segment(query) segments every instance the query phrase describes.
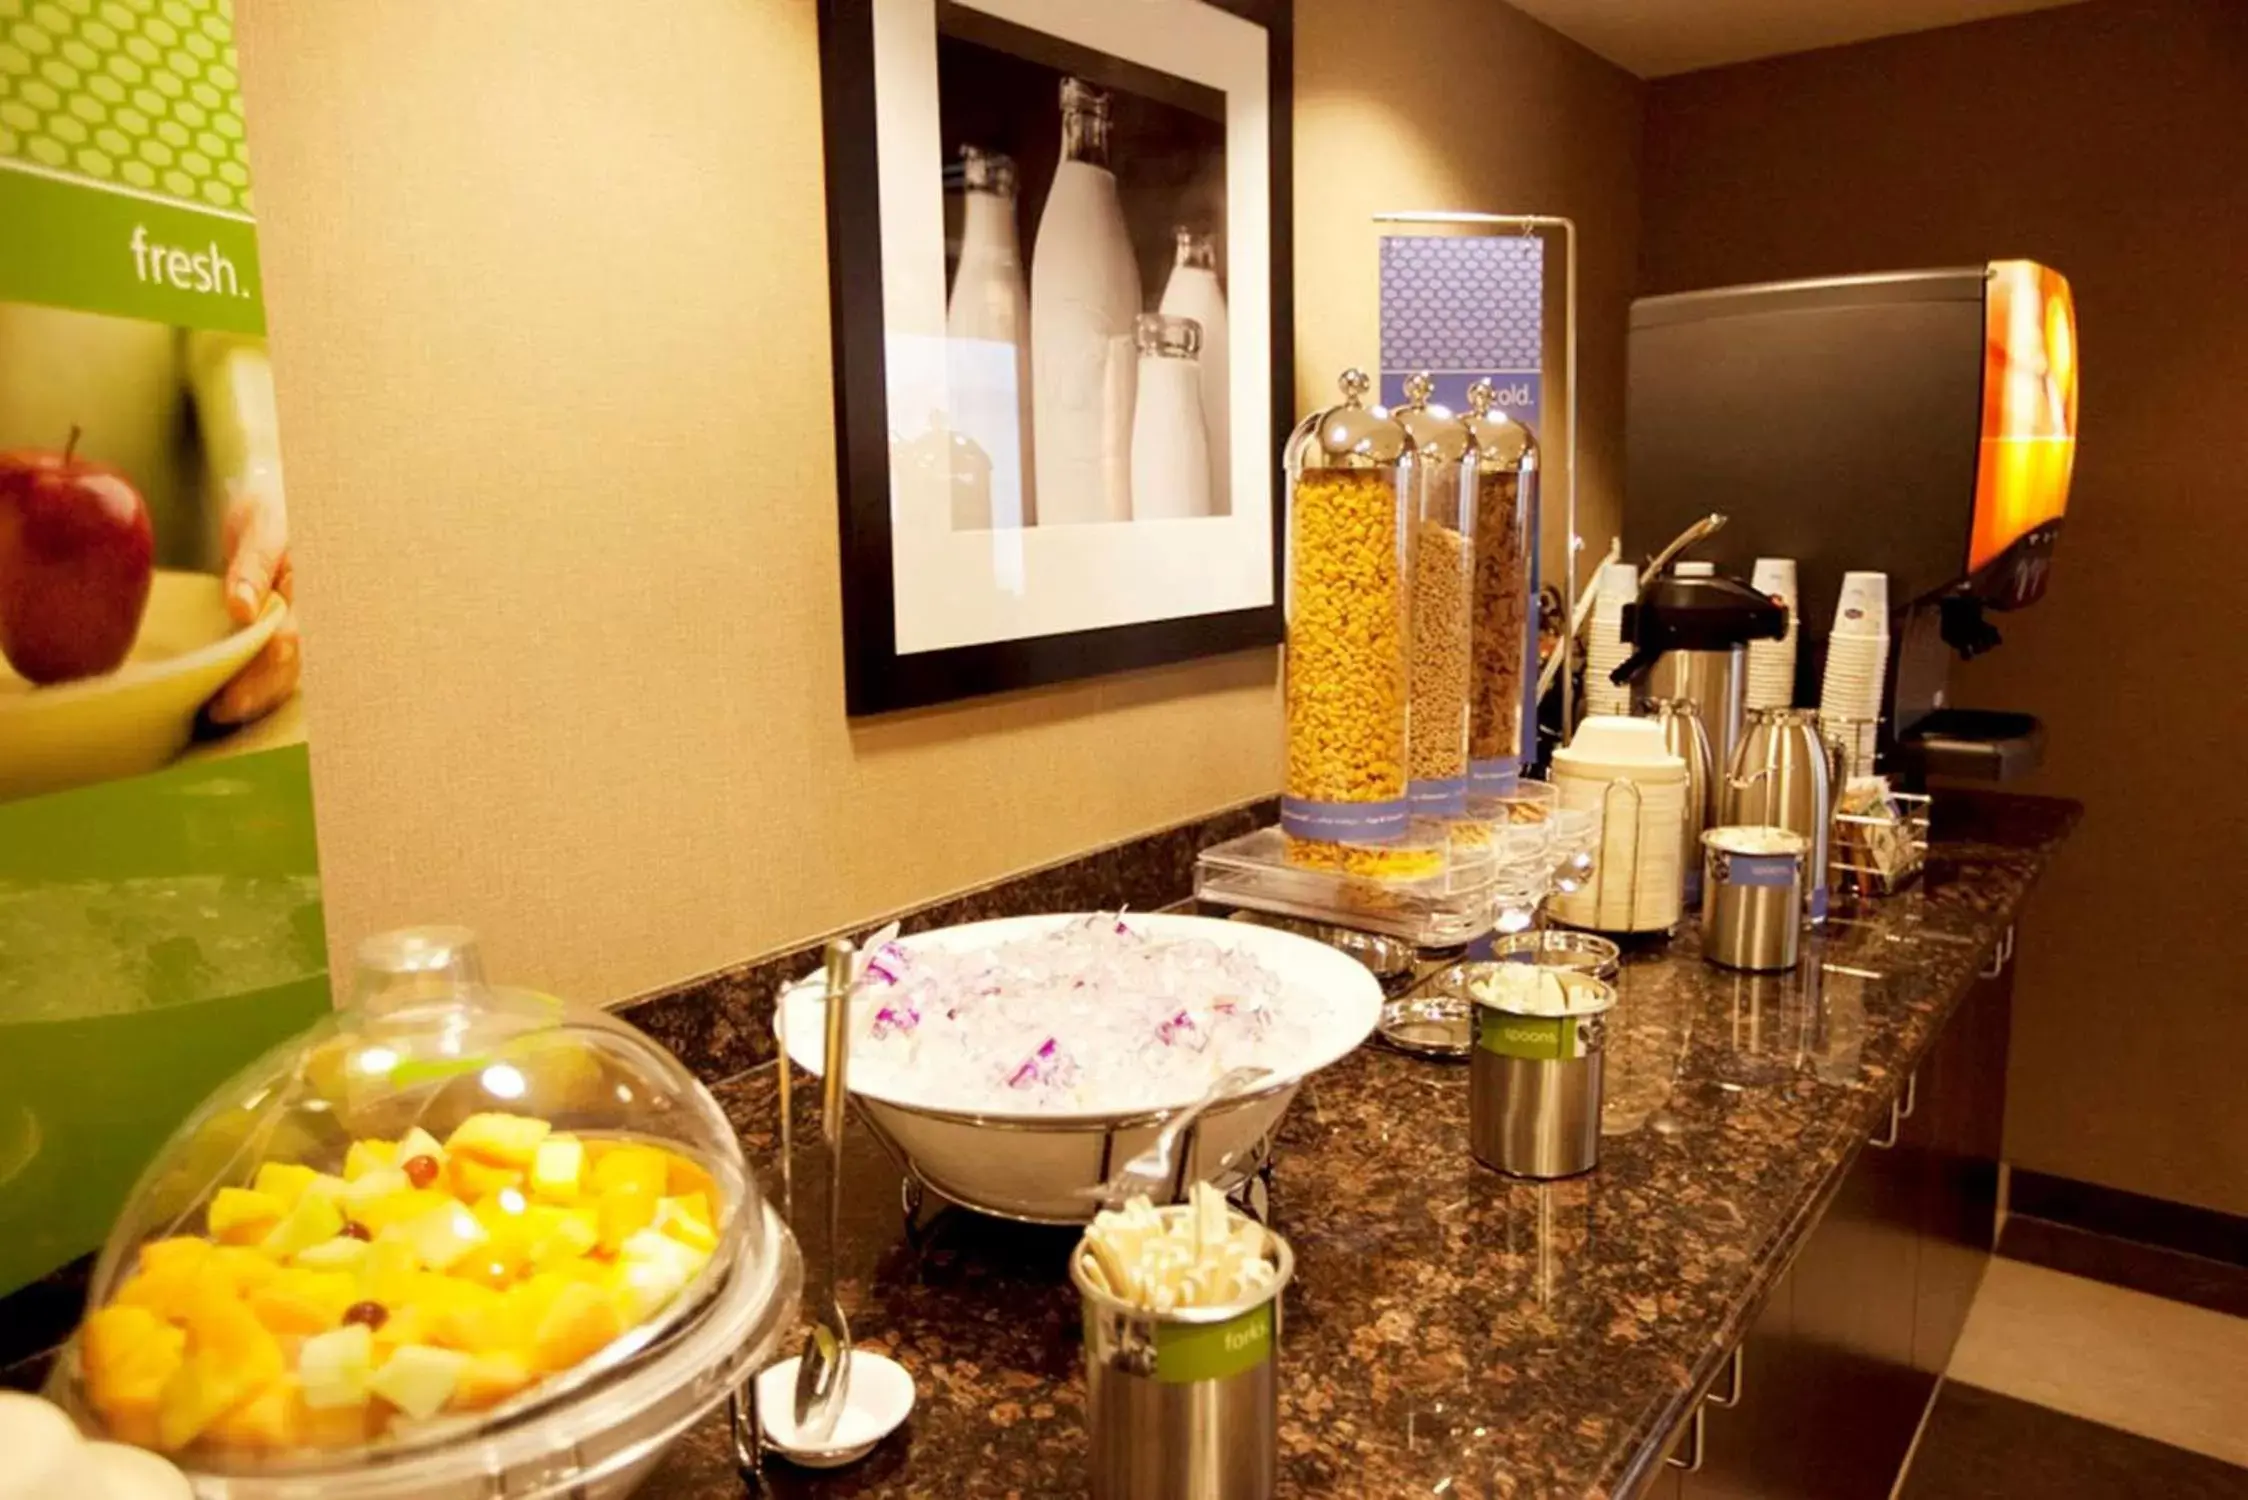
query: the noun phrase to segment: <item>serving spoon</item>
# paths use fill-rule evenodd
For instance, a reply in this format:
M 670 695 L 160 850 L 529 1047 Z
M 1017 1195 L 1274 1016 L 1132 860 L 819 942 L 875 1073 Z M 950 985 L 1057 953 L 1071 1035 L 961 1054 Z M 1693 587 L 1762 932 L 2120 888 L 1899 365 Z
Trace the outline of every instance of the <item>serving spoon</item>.
M 825 950 L 825 1030 L 823 1054 L 821 1127 L 828 1175 L 823 1236 L 818 1262 L 820 1293 L 812 1302 L 814 1322 L 801 1350 L 794 1395 L 794 1414 L 799 1434 L 813 1444 L 824 1443 L 832 1434 L 846 1402 L 852 1349 L 849 1326 L 837 1294 L 843 1135 L 845 1119 L 849 1000 L 855 981 L 854 947 L 848 939 L 831 939 Z

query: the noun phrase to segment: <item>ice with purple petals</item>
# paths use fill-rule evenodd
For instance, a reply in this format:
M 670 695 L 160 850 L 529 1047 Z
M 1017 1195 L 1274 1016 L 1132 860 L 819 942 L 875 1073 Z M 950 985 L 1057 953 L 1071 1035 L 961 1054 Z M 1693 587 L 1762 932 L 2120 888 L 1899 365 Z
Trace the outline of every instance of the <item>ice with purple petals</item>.
M 1248 954 L 1203 938 L 1159 937 L 1139 930 L 1128 915 L 1093 915 L 1039 934 L 971 951 L 883 942 L 870 951 L 861 967 L 852 1054 L 878 1071 L 941 1086 L 946 1107 L 963 1110 L 1126 1111 L 1192 1100 L 1228 1069 L 1249 1065 L 1281 1069 L 1306 1047 L 1319 1026 L 1295 996 L 1283 1007 L 1279 978 Z

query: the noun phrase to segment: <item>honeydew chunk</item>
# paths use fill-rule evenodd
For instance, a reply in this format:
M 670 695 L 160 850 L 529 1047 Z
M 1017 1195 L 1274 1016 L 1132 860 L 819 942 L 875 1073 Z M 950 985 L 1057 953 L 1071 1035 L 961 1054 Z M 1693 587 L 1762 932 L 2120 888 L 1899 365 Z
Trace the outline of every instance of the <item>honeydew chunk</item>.
M 347 1175 L 347 1181 L 338 1196 L 346 1204 L 355 1208 L 370 1201 L 413 1190 L 411 1181 L 403 1171 L 395 1166 L 379 1165 L 367 1168 L 357 1175 Z
M 413 1250 L 422 1263 L 433 1270 L 443 1271 L 452 1266 L 470 1251 L 490 1240 L 489 1232 L 464 1205 L 448 1200 L 444 1205 L 399 1226 L 396 1232 Z
M 620 1310 L 629 1323 L 639 1324 L 673 1299 L 696 1276 L 707 1256 L 656 1230 L 644 1230 L 629 1237 L 620 1250 L 616 1270 L 615 1288 Z
M 443 1167 L 447 1159 L 447 1152 L 434 1136 L 419 1126 L 414 1126 L 398 1142 L 394 1159 L 396 1165 L 403 1167 L 405 1163 L 418 1157 L 427 1156 Z
M 368 1384 L 371 1391 L 414 1419 L 427 1419 L 443 1409 L 451 1399 L 469 1357 L 463 1353 L 422 1344 L 408 1344 L 397 1347 Z
M 580 1194 L 585 1161 L 584 1145 L 576 1137 L 557 1133 L 540 1142 L 534 1155 L 530 1173 L 530 1187 L 536 1195 L 552 1201 L 564 1203 L 574 1202 Z
M 653 1227 L 686 1245 L 706 1253 L 715 1249 L 716 1237 L 707 1200 L 700 1192 L 683 1196 L 659 1199 Z
M 259 1248 L 276 1259 L 287 1259 L 312 1246 L 332 1238 L 343 1230 L 345 1222 L 343 1211 L 330 1197 L 308 1191 L 278 1224 L 271 1229 L 259 1243 Z
M 363 1405 L 368 1396 L 373 1373 L 373 1343 L 371 1331 L 364 1324 L 354 1323 L 305 1339 L 299 1353 L 298 1374 L 305 1406 L 317 1410 L 336 1410 Z

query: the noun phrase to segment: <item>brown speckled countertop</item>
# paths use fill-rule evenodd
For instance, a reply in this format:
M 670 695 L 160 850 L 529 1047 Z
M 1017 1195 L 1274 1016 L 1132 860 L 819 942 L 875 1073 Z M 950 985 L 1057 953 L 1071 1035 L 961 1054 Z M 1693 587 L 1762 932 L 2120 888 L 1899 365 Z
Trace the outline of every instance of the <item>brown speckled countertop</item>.
M 1288 1495 L 1622 1496 L 1655 1472 L 1663 1444 L 1721 1364 L 2079 814 L 2073 803 L 1983 794 L 1942 821 L 1925 882 L 1899 898 L 1840 910 L 1793 975 L 1741 977 L 1702 964 L 1695 930 L 1629 957 L 1612 1026 L 1601 1166 L 1585 1178 L 1544 1185 L 1509 1180 L 1474 1164 L 1465 1145 L 1466 1071 L 1366 1047 L 1312 1081 L 1284 1122 L 1273 1184 L 1274 1221 L 1299 1256 L 1282 1335 L 1281 1492 Z M 848 1174 L 844 1297 L 858 1341 L 888 1350 L 915 1374 L 920 1403 L 909 1425 L 861 1465 L 821 1477 L 772 1463 L 773 1489 L 788 1496 L 1036 1497 L 1084 1493 L 1078 1301 L 1061 1270 L 1071 1235 L 946 1212 L 916 1251 L 902 1232 L 897 1171 L 854 1122 Z M 721 1419 L 692 1431 L 642 1493 L 701 1500 L 740 1493 Z M 726 1082 L 718 1092 L 762 1167 L 773 1152 L 773 1079 L 768 1067 Z

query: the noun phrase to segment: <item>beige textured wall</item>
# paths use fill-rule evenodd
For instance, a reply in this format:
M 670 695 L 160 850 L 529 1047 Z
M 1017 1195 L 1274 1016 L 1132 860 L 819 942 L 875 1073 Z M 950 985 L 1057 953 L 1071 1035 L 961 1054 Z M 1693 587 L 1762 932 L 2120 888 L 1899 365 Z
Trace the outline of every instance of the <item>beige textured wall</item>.
M 2051 733 L 2045 770 L 2033 787 L 2082 798 L 2090 810 L 2024 925 L 2014 1023 L 2007 1152 L 2025 1167 L 2248 1214 L 2248 1094 L 2239 1081 L 2248 1046 L 2248 931 L 2238 915 L 2248 876 L 2240 770 L 2239 630 L 2248 608 L 2240 560 L 2248 548 L 2248 306 L 2240 295 L 2239 248 L 2248 238 L 2248 7 L 2231 0 L 2096 0 L 2050 12 L 1663 81 L 1649 102 L 1647 290 L 2034 256 L 2072 280 L 2083 352 L 2081 443 L 2069 513 L 2048 598 L 2000 624 L 2008 644 L 1952 676 L 1968 702 L 2038 712 Z
M 456 918 L 484 930 L 499 972 L 604 1000 L 675 982 L 840 925 L 1273 791 L 1279 762 L 1274 653 L 1264 652 L 852 726 L 844 719 L 813 0 L 677 0 L 657 8 L 581 0 L 355 0 L 350 5 L 241 0 L 238 23 L 305 616 L 316 797 L 333 945 L 397 921 Z M 1365 75 L 1337 0 L 1305 0 L 1302 21 L 1302 350 L 1315 368 L 1358 357 L 1372 330 L 1372 255 L 1348 267 L 1314 248 L 1362 207 L 1330 199 L 1318 168 L 1353 89 L 1398 95 L 1392 120 L 1341 149 L 1370 177 L 1395 176 L 1381 203 L 1424 198 L 1604 209 L 1629 225 L 1636 88 L 1495 5 L 1426 0 L 1430 35 Z M 1517 74 L 1479 76 L 1522 91 L 1502 115 L 1525 137 L 1452 171 L 1417 78 L 1447 59 L 1447 32 L 1474 20 L 1533 49 Z M 1603 187 L 1577 195 L 1572 174 L 1596 167 Z
M 1645 84 L 1498 0 L 1408 0 L 1380 7 L 1340 0 L 1299 0 L 1297 7 L 1296 209 L 1297 385 L 1301 402 L 1330 403 L 1336 375 L 1350 364 L 1377 365 L 1377 211 L 1420 210 L 1550 214 L 1576 219 L 1580 240 L 1580 532 L 1595 557 L 1617 531 L 1621 497 L 1624 336 L 1639 254 L 1639 164 Z M 1561 250 L 1549 251 L 1545 443 L 1547 516 L 1558 518 L 1563 487 Z M 1561 526 L 1547 526 L 1547 577 L 1559 576 Z

